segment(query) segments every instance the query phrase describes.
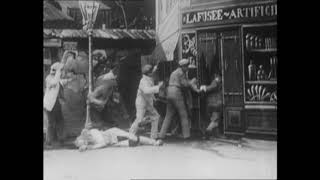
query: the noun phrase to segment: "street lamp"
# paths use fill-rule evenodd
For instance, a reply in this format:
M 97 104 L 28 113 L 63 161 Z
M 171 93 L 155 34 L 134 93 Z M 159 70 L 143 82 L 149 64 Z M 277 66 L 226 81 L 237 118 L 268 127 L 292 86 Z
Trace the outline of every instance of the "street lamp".
M 96 18 L 100 4 L 98 2 L 91 0 L 87 0 L 89 1 L 79 1 L 79 4 L 83 19 L 83 29 L 87 32 L 88 36 L 88 40 L 89 44 L 88 43 L 89 59 L 89 85 L 89 92 L 90 94 L 93 90 L 93 84 L 92 65 L 92 49 L 91 51 L 93 27 Z M 87 103 L 86 113 L 86 117 L 85 128 L 87 129 L 91 127 L 90 105 L 91 104 Z

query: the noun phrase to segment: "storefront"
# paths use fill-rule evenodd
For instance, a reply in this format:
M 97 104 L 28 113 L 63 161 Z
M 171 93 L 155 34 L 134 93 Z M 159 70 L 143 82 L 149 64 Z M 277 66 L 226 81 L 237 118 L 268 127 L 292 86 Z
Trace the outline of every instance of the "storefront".
M 180 15 L 181 35 L 181 48 L 180 54 L 182 58 L 188 58 L 193 65 L 197 67 L 197 75 L 201 85 L 211 81 L 212 75 L 218 71 L 222 74 L 223 88 L 223 127 L 225 135 L 238 135 L 242 136 L 253 135 L 271 135 L 272 138 L 277 136 L 277 0 L 263 0 L 257 1 L 249 0 L 233 1 L 229 0 L 219 1 L 209 1 L 191 0 L 189 7 L 183 8 Z M 202 100 L 199 96 L 198 110 L 194 116 L 200 122 L 199 127 L 204 127 L 205 125 L 201 119 Z
M 120 62 L 119 87 L 119 93 L 123 96 L 123 100 L 129 115 L 135 115 L 135 100 L 136 92 L 141 76 L 141 56 L 143 55 L 150 54 L 155 45 L 154 34 L 156 33 L 152 30 L 140 30 L 132 29 L 128 30 L 122 29 L 95 29 L 93 33 L 92 44 L 92 51 L 94 55 L 95 50 L 104 51 L 108 59 L 109 59 L 113 62 Z M 85 89 L 86 81 L 82 75 L 85 74 L 85 77 L 88 77 L 88 39 L 86 31 L 75 29 L 44 29 L 44 36 L 51 39 L 59 39 L 60 43 L 58 47 L 54 47 L 57 51 L 57 59 L 47 62 L 52 64 L 56 61 L 61 60 L 65 51 L 72 51 L 76 54 L 76 58 L 73 63 L 67 63 L 65 67 L 67 69 L 72 64 L 75 69 L 75 79 L 64 87 L 64 95 L 65 101 L 61 101 L 63 115 L 65 122 L 65 130 L 66 136 L 76 136 L 83 128 L 85 121 L 86 104 L 85 98 L 87 93 Z M 52 57 L 52 47 L 45 47 L 45 57 Z M 122 116 L 119 112 L 117 108 L 110 113 L 115 116 Z M 47 67 L 45 62 L 43 66 Z

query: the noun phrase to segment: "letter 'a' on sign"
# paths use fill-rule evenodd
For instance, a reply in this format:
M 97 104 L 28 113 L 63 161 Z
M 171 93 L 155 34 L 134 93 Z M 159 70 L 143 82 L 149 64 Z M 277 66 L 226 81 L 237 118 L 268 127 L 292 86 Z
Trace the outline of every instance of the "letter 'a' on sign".
M 91 28 L 93 27 L 94 22 L 95 22 L 98 11 L 100 4 L 98 2 L 91 0 L 87 0 L 89 1 L 79 1 L 79 5 L 83 18 L 83 25 L 87 26 Z

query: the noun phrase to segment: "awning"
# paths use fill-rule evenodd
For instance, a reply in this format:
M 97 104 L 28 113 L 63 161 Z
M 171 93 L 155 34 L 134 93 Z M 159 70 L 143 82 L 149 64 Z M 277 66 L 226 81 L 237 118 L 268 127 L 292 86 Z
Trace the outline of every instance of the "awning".
M 163 61 L 172 61 L 174 58 L 174 52 L 176 48 L 178 42 L 179 36 L 179 32 L 176 32 L 163 42 L 158 44 L 154 50 L 152 54 L 152 60 L 153 58 L 156 62 Z
M 61 47 L 62 45 L 61 39 L 44 39 L 43 42 L 44 43 L 43 46 L 46 47 Z
M 69 21 L 73 21 L 73 18 L 72 18 L 61 11 L 46 1 L 44 1 L 43 4 L 43 20 L 44 22 L 49 21 L 63 21 L 61 20 Z
M 164 20 L 159 26 L 157 34 L 157 45 L 152 54 L 152 59 L 156 61 L 156 62 L 163 61 L 172 61 L 174 58 L 174 52 L 176 48 L 179 37 L 179 3 L 177 3 L 173 8 L 168 15 Z
M 57 0 L 57 1 L 60 5 L 61 7 L 66 8 L 80 8 L 79 5 L 79 4 L 78 0 Z M 99 8 L 101 10 L 110 10 L 111 8 L 102 2 L 100 1 L 98 1 L 100 5 Z
M 147 40 L 154 40 L 155 38 L 155 31 L 153 30 L 147 30 L 127 29 L 94 29 L 93 32 L 93 36 L 94 38 L 113 39 L 128 39 Z M 80 29 L 44 29 L 43 32 L 44 37 L 51 38 L 88 38 L 87 34 L 84 30 Z

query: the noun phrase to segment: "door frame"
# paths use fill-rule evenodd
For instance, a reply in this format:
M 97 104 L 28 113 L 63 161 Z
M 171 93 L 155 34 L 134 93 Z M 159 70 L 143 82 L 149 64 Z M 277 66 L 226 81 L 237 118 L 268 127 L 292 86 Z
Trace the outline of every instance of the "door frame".
M 198 38 L 199 32 L 208 31 L 216 31 L 218 34 L 225 31 L 230 30 L 237 30 L 239 33 L 239 38 L 240 50 L 239 48 L 240 54 L 240 59 L 241 61 L 239 69 L 240 67 L 243 71 L 243 60 L 242 33 L 242 24 L 234 24 L 230 25 L 221 25 L 215 26 L 201 27 L 195 28 L 196 39 L 197 45 L 196 43 L 197 48 L 197 52 L 199 47 L 198 40 Z M 224 95 L 225 91 L 224 82 L 224 65 L 222 57 L 223 55 L 222 44 L 222 40 L 220 37 L 218 41 L 219 51 L 219 60 L 221 64 L 222 76 L 222 98 L 223 102 L 222 107 L 222 113 L 223 115 L 226 108 L 225 105 L 225 99 Z M 198 64 L 197 74 L 199 74 L 200 66 L 201 68 L 199 56 L 196 57 Z M 222 121 L 225 123 L 226 119 L 226 118 L 224 115 Z M 200 97 L 198 97 L 198 101 L 200 101 Z M 223 127 L 224 132 L 225 131 L 225 127 Z M 242 108 L 242 106 L 239 106 L 239 108 Z M 242 93 L 244 93 L 243 91 L 242 89 Z

